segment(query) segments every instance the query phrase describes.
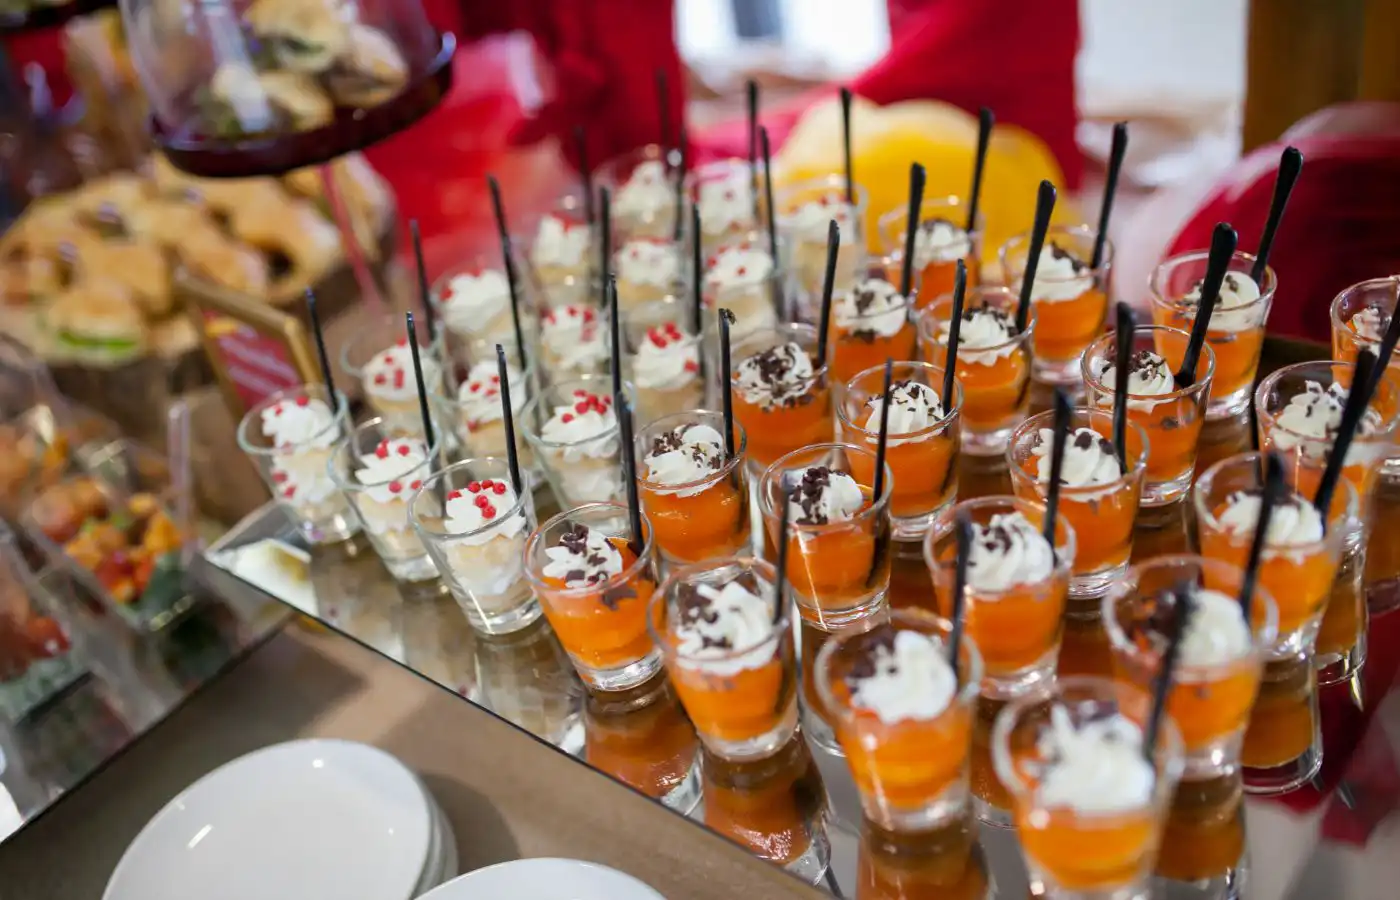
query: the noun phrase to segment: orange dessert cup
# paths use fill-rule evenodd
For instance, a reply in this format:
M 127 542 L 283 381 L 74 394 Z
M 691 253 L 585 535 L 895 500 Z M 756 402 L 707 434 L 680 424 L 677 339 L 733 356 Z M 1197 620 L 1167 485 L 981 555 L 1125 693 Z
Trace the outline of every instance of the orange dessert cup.
M 640 685 L 626 691 L 587 693 L 584 702 L 584 760 L 592 767 L 608 774 L 648 796 L 684 813 L 693 809 L 699 798 L 698 760 L 699 745 L 694 731 L 666 678 L 658 673 Z
M 898 291 L 902 274 L 897 260 L 887 258 L 868 261 L 861 269 L 859 277 L 832 298 L 829 353 L 833 380 L 839 384 L 846 383 L 863 371 L 882 364 L 889 358 L 898 362 L 913 360 L 917 355 L 917 329 L 911 318 L 913 303 Z M 916 284 L 910 287 L 911 297 L 918 290 Z
M 925 198 L 920 208 L 920 229 L 915 239 L 915 255 L 914 270 L 918 277 L 916 309 L 925 309 L 942 295 L 953 293 L 958 259 L 965 260 L 967 275 L 967 288 L 974 288 L 980 281 L 980 251 L 983 233 L 983 223 L 981 214 L 971 231 L 965 230 L 969 214 L 966 205 L 957 195 L 938 198 Z M 906 244 L 908 215 L 906 207 L 884 213 L 877 224 L 883 250 L 892 259 L 902 264 Z
M 1086 226 L 1050 226 L 1041 252 L 1030 297 L 1036 312 L 1036 331 L 1033 341 L 1036 379 L 1051 383 L 1072 383 L 1080 379 L 1080 362 L 1085 350 L 1102 331 L 1107 315 L 1114 253 L 1112 243 L 1105 241 L 1101 264 L 1096 268 L 1091 266 L 1096 236 L 1094 230 Z M 1019 294 L 1028 265 L 1027 256 L 1030 250 L 1030 234 L 1026 233 L 1010 239 L 999 252 L 1004 276 L 1009 287 Z
M 738 342 L 733 349 L 734 370 L 730 373 L 734 420 L 746 431 L 749 463 L 759 472 L 782 456 L 806 445 L 830 441 L 834 430 L 832 400 L 826 367 L 815 367 L 817 339 L 815 329 L 805 325 L 792 324 L 762 330 Z
M 646 426 L 637 437 L 636 455 L 641 473 L 638 479 L 640 503 L 655 531 L 655 539 L 662 558 L 669 562 L 690 563 L 737 553 L 748 546 L 750 539 L 749 480 L 746 465 L 746 433 L 736 423 L 735 456 L 727 458 L 723 437 L 723 414 L 701 409 L 663 417 Z

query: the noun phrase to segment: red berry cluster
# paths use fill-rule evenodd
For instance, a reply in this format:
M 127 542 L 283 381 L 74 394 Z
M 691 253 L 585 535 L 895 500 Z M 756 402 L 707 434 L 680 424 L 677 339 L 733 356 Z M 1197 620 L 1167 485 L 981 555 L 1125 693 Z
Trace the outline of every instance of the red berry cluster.
M 468 387 L 470 393 L 480 393 L 485 387 L 485 392 L 484 396 L 488 397 L 493 396 L 499 393 L 499 387 L 500 379 L 499 375 L 491 375 L 489 381 L 484 379 L 471 382 Z
M 665 349 L 668 345 L 681 341 L 683 336 L 674 322 L 670 322 L 660 327 L 649 328 L 647 334 L 648 340 L 659 349 Z
M 567 305 L 561 309 L 566 317 L 572 319 L 581 317 L 585 324 L 594 323 L 597 314 L 590 308 L 580 308 L 574 305 Z M 545 322 L 552 325 L 558 321 L 559 309 L 553 309 L 546 315 Z
M 469 482 L 467 489 L 474 497 L 473 504 L 480 509 L 484 518 L 488 520 L 495 518 L 498 512 L 495 506 L 491 503 L 489 495 L 503 496 L 508 488 L 504 481 L 487 480 Z M 455 500 L 464 496 L 461 490 L 453 490 L 447 496 L 447 500 Z
M 287 484 L 289 477 L 287 473 L 282 471 L 274 471 L 272 475 L 272 479 L 275 484 L 286 486 L 281 489 L 281 495 L 285 498 L 290 499 L 294 497 L 296 493 L 296 489 L 295 485 Z
M 389 483 L 388 487 L 391 492 L 395 494 L 401 493 L 404 489 L 404 485 L 401 481 L 395 480 Z M 408 486 L 408 490 L 418 490 L 422 484 L 421 480 L 415 479 Z
M 594 411 L 602 415 L 610 409 L 612 402 L 612 398 L 608 396 L 591 394 L 584 390 L 575 390 L 573 394 L 575 401 L 573 409 L 574 413 L 564 413 L 561 417 L 561 421 L 566 424 L 572 422 L 575 414 L 582 415 L 590 411 Z
M 412 451 L 410 445 L 406 442 L 400 442 L 396 448 L 393 448 L 393 442 L 387 439 L 381 441 L 376 448 L 375 455 L 380 459 L 385 459 L 389 457 L 391 449 L 399 455 L 405 457 L 409 456 Z

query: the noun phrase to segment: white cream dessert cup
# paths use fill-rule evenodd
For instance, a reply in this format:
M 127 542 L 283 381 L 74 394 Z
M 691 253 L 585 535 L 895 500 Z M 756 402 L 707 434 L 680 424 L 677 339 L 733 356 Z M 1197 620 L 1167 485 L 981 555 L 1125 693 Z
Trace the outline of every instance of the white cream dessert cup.
M 340 368 L 360 383 L 366 404 L 399 433 L 411 433 L 421 430 L 421 414 L 412 359 L 412 348 L 408 347 L 402 318 L 386 315 L 375 324 L 358 329 L 341 348 Z M 428 395 L 441 391 L 443 382 L 442 351 L 443 343 L 439 334 L 424 343 L 420 333 L 419 353 Z
M 623 495 L 619 425 L 612 408 L 612 382 L 608 375 L 590 375 L 544 388 L 528 403 L 516 424 L 534 450 L 535 456 L 561 507 L 569 508 L 590 503 L 617 502 Z M 593 417 L 565 422 L 565 416 Z M 597 405 L 607 406 L 605 412 L 597 413 Z M 634 392 L 626 384 L 623 389 L 631 396 Z M 577 422 L 590 427 L 572 427 Z
M 701 339 L 692 331 L 694 316 L 690 305 L 674 297 L 645 304 L 634 311 L 624 319 L 624 337 L 629 380 L 635 390 L 638 427 L 662 417 L 705 406 L 706 385 L 703 377 Z

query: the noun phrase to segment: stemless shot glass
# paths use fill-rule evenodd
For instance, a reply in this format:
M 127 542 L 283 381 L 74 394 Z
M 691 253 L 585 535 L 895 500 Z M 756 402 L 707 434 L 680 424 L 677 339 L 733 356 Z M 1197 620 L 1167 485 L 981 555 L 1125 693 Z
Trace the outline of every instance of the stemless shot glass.
M 1103 616 L 1110 637 L 1117 680 L 1141 692 L 1147 703 L 1159 677 L 1161 661 L 1177 616 L 1181 615 L 1177 598 L 1184 589 L 1191 607 L 1166 708 L 1181 734 L 1184 752 L 1183 780 L 1197 781 L 1238 774 L 1243 736 L 1259 689 L 1266 651 L 1276 640 L 1277 610 L 1266 588 L 1255 586 L 1247 615 L 1240 601 L 1244 571 L 1232 564 L 1193 555 L 1162 556 L 1132 567 L 1103 597 Z
M 1333 299 L 1330 310 L 1333 357 L 1340 361 L 1354 363 L 1361 349 L 1365 348 L 1377 352 L 1395 310 L 1397 288 L 1400 287 L 1400 275 L 1363 281 L 1346 288 Z M 1392 370 L 1400 367 L 1400 360 L 1393 358 L 1389 365 Z M 1394 379 L 1394 371 L 1387 373 Z
M 1302 651 L 1289 656 L 1266 661 L 1257 697 L 1249 717 L 1240 752 L 1245 792 L 1253 794 L 1274 795 L 1291 791 L 1312 780 L 1321 769 L 1323 757 L 1317 670 L 1310 652 Z
M 1207 341 L 1214 352 L 1216 367 L 1206 417 L 1213 420 L 1228 418 L 1245 410 L 1248 405 L 1262 350 L 1265 326 L 1277 284 L 1274 269 L 1266 267 L 1261 283 L 1256 284 L 1250 274 L 1255 263 L 1255 256 L 1237 251 L 1232 257 L 1207 333 Z M 1196 251 L 1175 256 L 1160 264 L 1150 278 L 1153 322 L 1189 333 L 1193 327 L 1200 302 L 1200 287 L 1207 268 L 1208 251 Z
M 611 354 L 608 312 L 598 307 L 596 293 L 589 293 L 570 302 L 552 305 L 542 310 L 538 327 L 537 373 L 542 383 L 557 384 L 590 375 L 605 374 L 609 371 Z
M 533 498 L 528 473 L 522 472 L 522 491 L 518 495 L 513 487 L 507 460 L 487 457 L 462 460 L 428 476 L 411 499 L 409 509 L 411 522 L 446 584 L 472 626 L 485 634 L 507 634 L 524 629 L 539 618 L 541 610 L 524 572 L 525 541 L 536 526 Z
M 1192 385 L 1178 389 L 1172 376 L 1183 363 L 1189 335 L 1178 329 L 1161 326 L 1138 326 L 1132 337 L 1128 391 L 1128 420 L 1142 429 L 1147 441 L 1146 473 L 1142 493 L 1142 506 L 1150 507 L 1166 506 L 1180 499 L 1190 490 L 1197 466 L 1199 447 L 1214 375 L 1214 355 L 1209 344 L 1203 345 Z M 1111 332 L 1092 342 L 1083 359 L 1083 374 L 1088 405 L 1112 412 L 1115 402 L 1117 335 Z
M 1036 331 L 1033 341 L 1036 378 L 1051 383 L 1072 383 L 1080 380 L 1080 362 L 1085 350 L 1103 329 L 1111 293 L 1113 245 L 1106 240 L 1101 264 L 1095 269 L 1091 264 L 1096 238 L 1096 231 L 1088 226 L 1050 226 L 1041 252 L 1031 296 L 1036 312 Z M 1031 236 L 1027 233 L 1011 239 L 999 251 L 1003 272 L 1009 286 L 1019 294 L 1026 266 Z
M 408 436 L 382 416 L 368 420 L 355 428 L 337 445 L 327 465 L 327 471 L 340 491 L 348 498 L 374 549 L 389 572 L 397 581 L 411 583 L 436 579 L 438 573 L 423 543 L 410 522 L 409 500 L 437 466 L 444 435 L 440 429 L 435 430 L 434 443 L 428 447 L 420 430 Z
M 561 505 L 570 506 L 596 502 L 610 502 L 621 498 L 623 492 L 620 453 L 620 429 L 613 407 L 611 380 L 608 376 L 593 375 L 541 389 L 526 406 L 517 422 Z
M 403 333 L 403 319 L 386 315 L 378 323 L 358 329 L 342 347 L 340 359 L 341 368 L 360 383 L 365 400 L 372 412 L 401 433 L 416 433 L 421 430 L 421 416 L 411 350 Z M 433 339 L 424 345 L 420 335 L 420 357 L 426 389 L 430 395 L 442 391 L 441 340 Z
M 959 502 L 935 524 L 924 540 L 925 559 L 932 574 L 938 608 L 943 614 L 952 612 L 955 586 L 957 517 L 964 512 L 974 525 L 974 540 L 968 564 L 964 601 L 966 631 L 980 649 L 983 664 L 982 695 L 991 699 L 1008 699 L 1053 679 L 1076 548 L 1076 533 L 1065 516 L 1057 517 L 1054 553 L 1041 532 L 1045 509 L 1038 500 L 1006 496 L 994 496 Z
M 783 270 L 781 245 L 777 259 L 767 248 L 766 238 L 756 234 L 721 246 L 705 260 L 702 277 L 702 300 L 715 340 L 711 342 L 717 356 L 718 351 L 716 315 L 719 309 L 729 309 L 736 319 L 731 326 L 731 339 L 737 340 L 773 327 L 784 319 L 785 289 L 788 274 Z
M 595 261 L 595 226 L 588 222 L 583 197 L 578 193 L 568 193 L 558 199 L 551 210 L 538 220 L 528 241 L 524 242 L 531 276 L 542 297 L 551 305 L 575 302 L 587 294 L 592 283 Z
M 308 384 L 274 393 L 250 410 L 240 422 L 237 435 L 239 446 L 255 463 L 274 499 L 287 511 L 305 540 L 312 545 L 334 543 L 347 539 L 359 531 L 360 524 L 352 512 L 344 495 L 338 490 L 327 469 L 335 444 L 343 439 L 351 425 L 345 396 L 337 395 L 333 410 L 325 386 Z
M 981 252 L 984 222 L 980 212 L 972 230 L 967 230 L 967 205 L 957 195 L 939 198 L 925 198 L 921 206 L 919 230 L 915 237 L 915 271 L 919 273 L 916 307 L 921 310 L 932 304 L 938 297 L 952 293 L 955 283 L 957 259 L 966 260 L 967 286 L 970 290 L 979 284 Z M 885 253 L 902 263 L 907 237 L 908 212 L 905 205 L 879 216 L 878 227 L 881 245 Z
M 626 314 L 645 304 L 688 293 L 683 263 L 686 254 L 681 244 L 668 238 L 631 238 L 614 252 L 612 270 L 616 277 L 617 296 L 620 307 Z
M 451 430 L 458 445 L 467 456 L 506 458 L 507 442 L 498 365 L 493 348 L 489 357 L 480 357 L 473 363 L 463 363 L 459 378 L 456 370 L 445 381 L 442 392 L 430 396 L 436 418 Z M 520 424 L 524 408 L 537 392 L 536 370 L 532 359 L 522 371 L 513 352 L 508 351 L 507 373 L 514 421 Z M 517 423 L 515 442 L 522 467 L 534 469 L 533 450 Z
M 642 429 L 637 438 L 636 457 L 639 462 L 638 486 L 641 505 L 655 531 L 655 540 L 662 559 L 668 563 L 690 563 L 737 554 L 749 545 L 751 537 L 749 475 L 745 464 L 746 436 L 741 426 L 735 424 L 735 455 L 726 459 L 723 414 L 701 409 L 661 418 Z
M 863 815 L 879 827 L 900 832 L 931 830 L 967 816 L 969 808 L 969 766 L 974 710 L 982 666 L 975 640 L 966 634 L 960 641 L 957 670 L 949 663 L 951 622 L 919 610 L 902 610 L 839 633 L 826 643 L 817 657 L 815 678 L 822 702 L 830 715 L 860 795 Z
M 630 380 L 635 389 L 635 411 L 642 423 L 704 406 L 706 385 L 701 369 L 701 338 L 694 330 L 693 310 L 689 303 L 671 297 L 646 303 L 631 311 L 622 322 Z
M 701 242 L 708 253 L 725 244 L 741 240 L 761 227 L 765 213 L 762 208 L 762 180 L 765 176 L 761 161 L 751 167 L 745 159 L 730 158 L 709 162 L 693 168 L 686 175 L 686 192 L 699 209 L 702 225 Z
M 619 691 L 586 691 L 583 700 L 584 739 L 582 757 L 588 766 L 611 776 L 669 808 L 688 816 L 700 801 L 700 744 L 671 683 L 660 671 L 638 685 Z
M 852 280 L 833 296 L 828 354 L 833 379 L 839 384 L 845 383 L 866 369 L 883 364 L 885 360 L 910 361 L 917 357 L 917 326 L 912 322 L 913 297 L 917 295 L 917 278 L 911 287 L 909 298 L 900 293 L 900 265 L 892 258 L 876 258 L 862 264 Z
M 463 354 L 472 359 L 494 359 L 494 344 L 512 346 L 515 334 L 511 305 L 510 288 L 500 254 L 494 252 L 472 254 L 444 272 L 432 286 L 429 299 L 445 328 L 449 354 L 454 357 Z M 517 255 L 514 259 L 518 290 L 521 294 L 522 329 L 528 336 L 531 332 L 534 302 L 523 259 Z
M 887 426 L 886 463 L 894 478 L 890 504 L 895 540 L 911 541 L 922 537 L 934 520 L 954 501 L 957 495 L 957 473 L 960 438 L 961 390 L 954 381 L 950 408 L 945 410 L 939 396 L 944 380 L 944 370 L 924 362 L 898 362 L 892 367 L 892 405 Z M 874 452 L 878 446 L 879 428 L 883 405 L 884 365 L 879 365 L 860 373 L 848 382 L 838 405 L 838 439 Z M 873 457 L 851 457 L 853 472 L 859 481 L 873 484 Z
M 828 367 L 816 365 L 818 335 L 812 326 L 790 323 L 765 330 L 738 341 L 732 349 L 733 370 L 730 374 L 734 420 L 743 427 L 748 437 L 748 457 L 757 473 L 781 457 L 802 447 L 831 441 L 834 433 L 832 401 Z
M 1147 898 L 1169 805 L 1183 766 L 1181 738 L 1169 716 L 1163 718 L 1151 762 L 1144 757 L 1143 736 L 1149 705 L 1139 692 L 1104 678 L 1079 676 L 1060 679 L 1047 689 L 1013 700 L 999 715 L 993 732 L 993 753 L 998 776 L 1007 789 L 1035 896 L 1092 900 Z
M 746 557 L 732 557 L 681 567 L 673 571 L 653 597 L 649 623 L 653 639 L 661 651 L 669 676 L 705 747 L 723 759 L 742 760 L 771 756 L 790 740 L 798 727 L 797 678 L 791 622 L 787 609 L 775 616 L 775 569 L 764 561 Z
M 846 182 L 844 176 L 833 174 L 793 183 L 776 191 L 774 200 L 778 213 L 777 224 L 785 240 L 791 274 L 801 291 L 811 297 L 819 297 L 824 284 L 829 223 L 836 220 L 840 231 L 835 285 L 845 289 L 858 275 L 858 269 L 865 250 L 864 227 L 868 198 L 865 188 L 860 185 L 854 187 L 855 202 L 851 203 L 846 200 Z
M 803 448 L 778 459 L 763 475 L 758 490 L 768 548 L 778 546 L 782 503 L 790 503 L 786 580 L 802 615 L 827 630 L 844 627 L 886 608 L 891 566 L 891 527 L 889 506 L 893 477 L 886 464 L 881 495 L 873 496 L 874 482 L 857 479 L 855 458 L 863 457 L 867 472 L 874 473 L 875 452 L 849 444 L 826 443 Z
M 674 233 L 677 200 L 676 181 L 680 170 L 671 166 L 668 155 L 675 152 L 656 144 L 650 144 L 605 162 L 594 173 L 598 182 L 612 191 L 611 214 L 614 228 L 624 239 L 645 238 L 666 238 Z
M 1148 441 L 1141 427 L 1129 421 L 1125 432 L 1127 468 L 1121 466 L 1112 442 L 1113 420 L 1112 413 L 1078 406 L 1072 412 L 1059 495 L 1059 512 L 1072 526 L 1076 540 L 1069 594 L 1074 597 L 1097 597 L 1126 569 L 1131 555 L 1146 466 Z M 1030 418 L 1013 432 L 1007 454 L 1013 492 L 1019 498 L 1045 503 L 1049 495 L 1054 412 L 1044 412 Z
M 1030 310 L 1024 331 L 1017 332 L 1014 319 L 1019 298 L 1007 288 L 986 286 L 966 291 L 955 373 L 963 394 L 962 421 L 962 445 L 965 453 L 980 456 L 997 456 L 1004 452 L 1012 430 L 1026 417 L 1030 396 L 1032 363 L 1031 340 L 1036 328 L 1035 309 Z M 950 293 L 936 299 L 918 315 L 919 336 L 925 361 L 946 368 L 953 302 Z

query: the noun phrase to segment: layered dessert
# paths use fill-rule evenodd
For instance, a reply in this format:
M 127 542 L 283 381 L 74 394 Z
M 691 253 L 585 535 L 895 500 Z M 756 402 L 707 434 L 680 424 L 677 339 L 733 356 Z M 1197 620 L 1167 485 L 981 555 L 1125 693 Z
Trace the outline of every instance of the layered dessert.
M 775 202 L 783 211 L 779 217 L 779 224 L 791 252 L 790 270 L 806 293 L 818 297 L 824 285 L 830 222 L 835 221 L 841 231 L 834 284 L 839 291 L 852 283 L 856 276 L 860 240 L 859 236 L 860 218 L 857 208 L 844 199 L 844 185 L 827 183 L 827 178 L 816 184 L 799 184 L 782 192 Z
M 270 477 L 278 500 L 293 509 L 298 516 L 310 523 L 321 520 L 344 508 L 344 499 L 340 496 L 328 469 L 334 445 L 341 437 L 334 413 L 324 401 L 304 395 L 265 407 L 260 414 L 262 435 L 276 448 L 270 458 Z
M 922 220 L 915 235 L 915 270 L 920 273 L 920 284 L 917 301 L 918 308 L 924 308 L 932 304 L 934 300 L 955 290 L 956 262 L 960 259 L 965 261 L 969 288 L 975 285 L 979 266 L 974 251 L 973 237 L 965 229 L 946 218 L 936 216 Z
M 428 452 L 423 440 L 412 438 L 382 439 L 373 452 L 359 457 L 354 477 L 361 489 L 355 493 L 355 506 L 366 529 L 375 539 L 382 555 L 400 557 L 421 555 L 425 552 L 422 543 L 411 527 L 408 516 L 408 500 L 420 488 L 429 463 Z
M 517 508 L 518 498 L 510 484 L 500 478 L 469 482 L 464 490 L 452 490 L 445 497 L 443 530 L 451 536 L 444 543 L 445 555 L 454 582 L 468 593 L 472 609 L 486 620 L 509 613 L 533 601 L 533 595 L 524 574 L 524 547 L 529 530 L 527 517 Z
M 613 192 L 611 213 L 615 224 L 624 233 L 641 237 L 661 238 L 667 236 L 673 228 L 677 197 L 665 164 L 661 159 L 645 159 L 637 165 Z
M 1052 236 L 1040 254 L 1030 299 L 1036 306 L 1036 331 L 1033 339 L 1036 368 L 1061 373 L 1067 370 L 1074 377 L 1078 377 L 1078 361 L 1086 348 L 1100 332 L 1107 313 L 1108 299 L 1087 259 L 1081 258 L 1071 243 L 1058 241 Z
M 530 252 L 531 261 L 537 279 L 547 290 L 562 285 L 586 282 L 592 266 L 592 227 L 586 222 L 578 221 L 551 213 L 540 220 Z
M 955 372 L 963 397 L 961 413 L 964 449 L 981 454 L 1001 452 L 1012 428 L 1024 417 L 1029 398 L 1031 359 L 1025 335 L 1018 332 L 1015 321 L 1016 297 L 1004 288 L 985 288 L 969 293 L 960 324 Z M 930 362 L 946 367 L 951 328 L 952 300 L 945 297 L 921 314 L 920 328 Z
M 506 275 L 496 268 L 456 272 L 446 278 L 439 289 L 437 298 L 440 315 L 447 328 L 458 335 L 481 339 L 488 344 L 500 343 L 509 344 L 514 338 L 510 288 Z
M 741 160 L 728 160 L 701 168 L 694 173 L 694 195 L 703 228 L 702 242 L 706 247 L 715 246 L 754 231 L 760 224 L 756 216 L 757 205 L 754 194 L 754 175 L 747 163 Z
M 1204 415 L 1197 398 L 1189 395 L 1177 396 L 1179 391 L 1172 369 L 1162 355 L 1150 349 L 1138 349 L 1130 357 L 1128 385 L 1128 419 L 1143 428 L 1148 440 L 1147 478 L 1149 485 L 1173 484 L 1189 478 L 1195 467 Z M 1112 407 L 1117 375 L 1116 366 L 1112 360 L 1095 352 L 1090 354 L 1090 368 L 1101 405 Z
M 643 474 L 640 480 L 640 501 L 654 529 L 654 538 L 664 559 L 692 563 L 738 552 L 748 543 L 750 533 L 747 481 L 740 461 L 726 461 L 724 436 L 714 426 L 723 427 L 722 419 L 711 413 L 696 412 L 669 417 L 644 430 L 640 443 L 647 448 L 642 462 Z
M 682 285 L 681 250 L 679 245 L 669 240 L 660 238 L 640 238 L 629 240 L 614 255 L 618 303 L 624 311 L 679 293 Z
M 584 374 L 606 372 L 610 357 L 607 332 L 603 315 L 591 306 L 570 304 L 550 309 L 541 319 L 541 346 L 542 364 L 552 380 L 561 381 Z
M 473 366 L 457 389 L 457 411 L 459 422 L 459 436 L 472 455 L 505 458 L 507 454 L 507 440 L 505 431 L 504 412 L 498 364 L 481 361 Z M 517 420 L 529 397 L 527 380 L 521 372 L 509 363 L 507 367 L 513 417 Z M 517 448 L 522 454 L 521 465 L 528 467 L 531 463 L 529 447 L 517 439 Z
M 712 311 L 727 309 L 734 313 L 735 319 L 731 326 L 731 338 L 737 340 L 773 325 L 778 321 L 774 279 L 779 277 L 771 253 L 752 242 L 747 241 L 723 247 L 707 260 L 703 281 L 703 296 L 706 307 Z
M 554 406 L 552 413 L 540 429 L 536 449 L 553 476 L 561 501 L 567 505 L 619 499 L 623 493 L 619 463 L 618 423 L 613 407 L 612 397 L 577 388 L 565 403 Z
M 700 351 L 696 337 L 682 331 L 674 321 L 646 328 L 631 358 L 632 383 L 636 389 L 636 406 L 643 420 L 652 420 L 703 406 L 705 387 L 701 374 Z
M 868 277 L 860 280 L 847 291 L 833 298 L 831 362 L 832 375 L 839 383 L 845 383 L 867 369 L 883 364 L 886 359 L 901 361 L 914 359 L 918 333 L 909 318 L 911 303 L 899 291 L 897 286 L 884 278 Z
M 1338 434 L 1349 389 L 1335 381 L 1324 387 L 1319 381 L 1308 380 L 1303 383 L 1303 390 L 1289 398 L 1285 407 L 1275 415 L 1266 440 L 1281 451 L 1295 451 L 1305 459 L 1320 465 L 1324 465 Z M 1363 412 L 1344 463 L 1344 473 L 1362 492 L 1369 484 L 1362 470 L 1372 468 L 1389 449 L 1388 443 L 1378 445 L 1365 439 L 1380 432 L 1385 423 L 1373 404 Z
M 360 376 L 366 399 L 373 410 L 397 427 L 406 430 L 421 427 L 421 414 L 411 349 L 406 338 L 401 338 L 392 345 L 375 353 L 361 369 Z M 442 370 L 431 348 L 419 346 L 419 355 L 426 391 L 431 394 L 441 390 Z
M 789 510 L 788 557 L 787 577 L 799 603 L 825 623 L 844 618 L 854 620 L 881 604 L 888 584 L 888 560 L 876 559 L 878 545 L 888 534 L 888 504 L 873 512 L 868 496 L 870 487 L 825 463 L 791 466 L 802 457 L 817 461 L 824 453 L 829 457 L 832 444 L 819 450 L 800 451 L 778 461 L 769 472 L 778 473 L 781 489 L 770 482 L 765 491 L 765 519 L 771 542 L 776 545 L 780 522 L 776 502 L 787 502 Z M 863 454 L 871 457 L 868 464 L 873 471 L 873 453 L 854 447 L 845 448 L 847 457 Z
M 828 441 L 832 434 L 830 394 L 825 381 L 825 373 L 816 371 L 808 351 L 797 341 L 788 341 L 767 348 L 741 359 L 732 376 L 734 417 L 749 437 L 749 458 L 756 467 L 766 467 L 780 456 L 804 446 Z

